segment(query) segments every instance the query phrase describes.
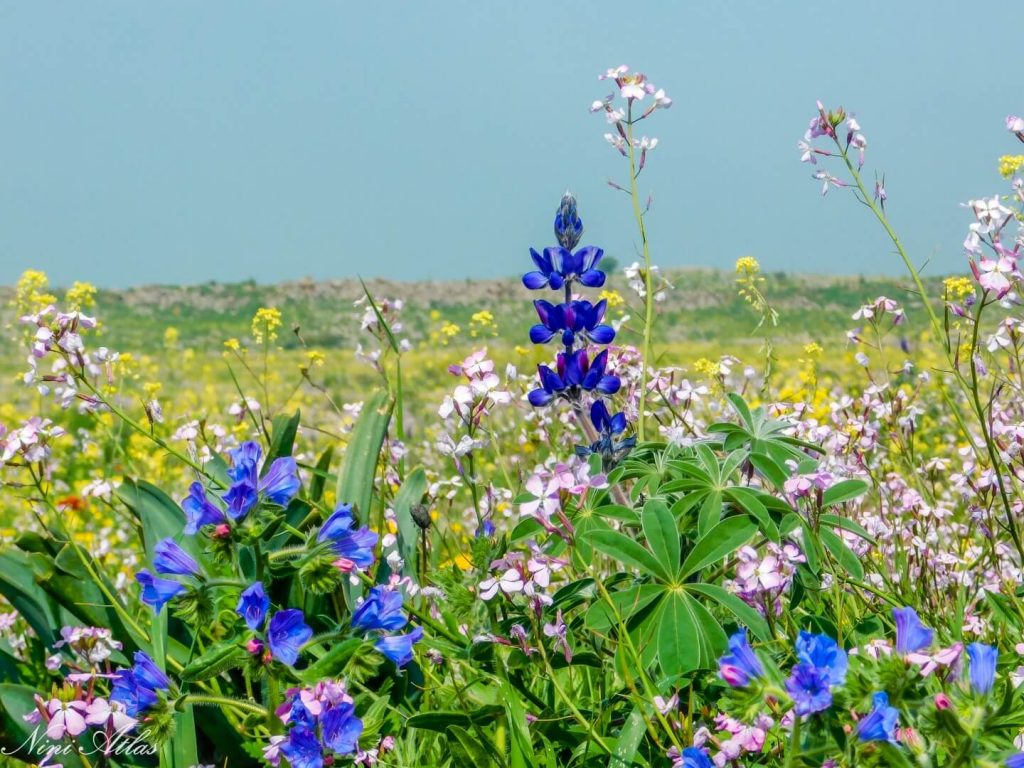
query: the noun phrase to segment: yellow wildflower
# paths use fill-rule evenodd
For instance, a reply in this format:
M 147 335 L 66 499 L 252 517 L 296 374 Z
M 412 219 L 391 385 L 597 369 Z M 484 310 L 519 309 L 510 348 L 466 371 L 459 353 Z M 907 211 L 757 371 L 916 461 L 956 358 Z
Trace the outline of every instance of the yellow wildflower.
M 947 300 L 958 301 L 974 293 L 974 285 L 967 277 L 960 276 L 946 278 L 944 281 L 945 292 Z
M 1024 155 L 1004 155 L 999 158 L 999 172 L 1002 177 L 1008 179 L 1017 173 L 1024 165 Z
M 75 281 L 71 287 L 65 294 L 65 302 L 70 310 L 79 311 L 84 311 L 89 309 L 95 305 L 95 296 L 97 292 L 96 287 L 89 283 L 85 282 Z
M 625 302 L 621 294 L 615 290 L 602 290 L 599 295 L 599 300 L 606 300 L 608 308 L 614 308 L 623 305 Z
M 277 330 L 282 324 L 282 316 L 279 309 L 272 307 L 260 307 L 252 319 L 251 330 L 254 339 L 257 344 L 261 344 L 265 341 L 272 342 L 277 339 Z
M 56 303 L 56 297 L 47 291 L 48 287 L 48 278 L 44 272 L 30 269 L 23 272 L 16 286 L 15 298 L 13 303 L 19 315 L 24 314 L 34 314 L 49 305 Z

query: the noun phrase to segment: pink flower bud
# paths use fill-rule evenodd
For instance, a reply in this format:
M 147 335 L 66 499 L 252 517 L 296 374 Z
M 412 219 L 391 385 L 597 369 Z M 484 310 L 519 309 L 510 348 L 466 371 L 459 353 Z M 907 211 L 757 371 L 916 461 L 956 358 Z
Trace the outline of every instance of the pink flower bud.
M 938 693 L 935 697 L 934 701 L 937 709 L 942 710 L 949 710 L 953 705 L 947 695 L 943 693 Z

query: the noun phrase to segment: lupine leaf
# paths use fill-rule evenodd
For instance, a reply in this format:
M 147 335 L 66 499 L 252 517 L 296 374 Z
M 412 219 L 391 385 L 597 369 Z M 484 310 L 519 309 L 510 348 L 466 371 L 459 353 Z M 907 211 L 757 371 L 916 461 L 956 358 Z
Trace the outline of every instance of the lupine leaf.
M 642 515 L 642 523 L 644 535 L 649 546 L 666 574 L 673 574 L 678 570 L 680 559 L 680 538 L 675 519 L 663 501 L 655 499 L 647 502 L 644 507 Z
M 736 515 L 722 521 L 696 542 L 684 561 L 680 573 L 680 578 L 686 578 L 703 568 L 722 559 L 748 541 L 758 528 L 747 515 Z
M 635 568 L 645 574 L 650 575 L 665 581 L 670 581 L 672 577 L 671 572 L 665 570 L 662 565 L 654 555 L 637 542 L 621 533 L 611 530 L 600 530 L 590 533 L 587 539 L 593 548 L 611 557 L 624 566 Z

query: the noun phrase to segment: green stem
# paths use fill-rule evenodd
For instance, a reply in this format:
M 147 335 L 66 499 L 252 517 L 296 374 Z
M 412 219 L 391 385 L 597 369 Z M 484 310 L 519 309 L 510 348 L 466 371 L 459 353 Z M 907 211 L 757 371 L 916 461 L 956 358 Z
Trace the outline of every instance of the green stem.
M 632 102 L 630 102 L 626 123 L 627 131 L 628 156 L 630 171 L 630 191 L 634 216 L 639 230 L 644 266 L 645 299 L 644 310 L 644 328 L 640 390 L 638 409 L 638 439 L 642 442 L 645 438 L 645 410 L 647 399 L 647 387 L 649 376 L 649 367 L 652 363 L 651 354 L 654 314 L 654 290 L 650 255 L 643 214 L 640 203 L 637 179 L 638 175 L 633 137 Z
M 794 712 L 794 717 L 789 744 L 784 764 L 784 768 L 792 768 L 796 763 L 796 759 L 800 753 L 800 735 L 802 720 L 801 716 Z
M 233 708 L 245 712 L 273 718 L 273 710 L 262 707 L 254 703 L 228 697 L 204 694 L 187 693 L 178 700 L 180 704 L 186 703 L 212 705 Z

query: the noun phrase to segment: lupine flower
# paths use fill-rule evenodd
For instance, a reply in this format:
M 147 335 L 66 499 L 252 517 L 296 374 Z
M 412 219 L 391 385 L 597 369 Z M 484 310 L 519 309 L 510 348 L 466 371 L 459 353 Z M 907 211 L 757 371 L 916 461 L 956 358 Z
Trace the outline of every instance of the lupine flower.
M 360 718 L 356 717 L 354 705 L 349 702 L 344 702 L 332 707 L 321 717 L 322 732 L 324 744 L 333 751 L 340 754 L 352 754 L 358 747 L 358 740 L 363 730 L 363 723 Z
M 621 385 L 620 380 L 612 374 L 606 374 L 608 351 L 603 349 L 591 362 L 584 348 L 568 354 L 560 352 L 557 357 L 557 372 L 544 365 L 537 366 L 541 387 L 531 391 L 528 396 L 529 402 L 536 407 L 547 405 L 558 395 L 571 400 L 577 398 L 581 391 L 595 391 L 605 394 L 613 394 L 618 391 Z
M 917 652 L 929 647 L 933 641 L 934 631 L 923 626 L 914 608 L 906 607 L 901 609 L 894 608 L 892 612 L 896 623 L 896 651 L 901 655 Z
M 383 630 L 394 631 L 402 629 L 406 624 L 408 620 L 402 611 L 403 599 L 401 592 L 391 590 L 381 586 L 376 586 L 370 590 L 370 594 L 354 612 L 351 621 L 351 626 L 355 629 L 364 631 Z
M 538 270 L 526 273 L 522 279 L 524 286 L 530 289 L 539 289 L 547 286 L 554 290 L 562 289 L 566 283 L 575 280 L 588 287 L 601 287 L 605 281 L 605 273 L 596 268 L 604 253 L 603 249 L 592 246 L 586 246 L 574 252 L 562 246 L 544 248 L 542 255 L 531 247 L 530 254 Z
M 733 687 L 746 687 L 752 679 L 763 677 L 764 672 L 763 666 L 750 645 L 747 636 L 747 630 L 744 628 L 730 636 L 728 640 L 729 653 L 719 658 L 719 673 L 721 678 Z
M 805 631 L 801 631 L 796 642 L 797 655 L 800 661 L 825 672 L 831 685 L 841 685 L 845 680 L 848 663 L 846 652 L 839 647 L 836 641 L 826 635 L 809 633 Z
M 583 232 L 583 224 L 577 213 L 576 201 L 573 195 L 567 191 L 562 197 L 559 208 L 554 221 L 554 231 L 556 239 L 560 246 L 570 251 L 576 248 Z
M 1006 759 L 1005 764 L 1006 768 L 1024 768 L 1024 752 L 1019 752 Z M 1022 121 L 1022 125 L 1024 125 L 1024 121 Z
M 421 627 L 416 627 L 410 632 L 403 635 L 393 635 L 380 637 L 374 645 L 375 649 L 392 661 L 399 668 L 403 667 L 413 659 L 413 645 L 421 640 L 423 636 L 423 631 Z
M 171 538 L 165 538 L 156 544 L 154 548 L 154 567 L 157 572 L 166 575 L 192 576 L 197 577 L 201 575 L 201 570 L 197 562 Z
M 970 686 L 975 693 L 984 695 L 989 693 L 993 687 L 998 656 L 998 648 L 980 643 L 973 643 L 967 646 L 967 653 L 970 661 L 969 672 Z
M 243 617 L 247 626 L 252 630 L 259 630 L 263 626 L 269 607 L 269 599 L 261 582 L 257 581 L 242 592 L 236 609 L 237 613 Z
M 794 702 L 794 710 L 798 716 L 804 716 L 826 710 L 831 707 L 832 702 L 831 683 L 827 669 L 820 669 L 808 663 L 799 663 L 792 668 L 791 675 L 786 682 L 786 688 Z
M 599 436 L 597 440 L 589 446 L 576 446 L 576 455 L 583 456 L 597 454 L 602 457 L 604 467 L 606 471 L 623 459 L 636 444 L 636 436 L 631 436 L 620 441 L 615 437 L 625 432 L 627 425 L 626 417 L 623 413 L 619 413 L 614 416 L 610 415 L 603 400 L 598 399 L 592 404 L 590 415 L 591 421 Z
M 857 732 L 858 739 L 862 741 L 896 741 L 896 728 L 899 717 L 899 710 L 889 705 L 889 698 L 886 692 L 878 692 L 873 695 L 873 710 L 858 723 Z
M 267 634 L 267 639 L 270 650 L 274 658 L 289 666 L 294 666 L 298 658 L 299 650 L 313 635 L 313 630 L 305 623 L 302 611 L 297 609 L 287 609 L 274 614 L 270 621 Z
M 345 564 L 349 564 L 363 569 L 370 567 L 375 559 L 374 550 L 379 536 L 365 526 L 356 530 L 351 530 L 354 523 L 350 505 L 340 503 L 329 518 L 323 523 L 317 538 L 319 542 L 330 541 L 333 550 Z
M 142 587 L 142 593 L 141 598 L 143 602 L 153 607 L 158 614 L 164 605 L 170 600 L 186 590 L 185 586 L 173 580 L 158 578 L 144 568 L 136 574 L 136 579 Z
M 574 346 L 577 338 L 596 344 L 608 344 L 614 339 L 615 331 L 611 326 L 601 324 L 607 308 L 607 300 L 602 300 L 595 305 L 585 300 L 575 300 L 566 304 L 552 305 L 549 301 L 537 300 L 534 304 L 541 322 L 530 328 L 530 339 L 534 344 L 544 344 L 559 334 L 562 345 L 570 349 Z
M 210 501 L 202 484 L 198 482 L 193 482 L 190 487 L 188 496 L 180 503 L 186 515 L 186 524 L 184 532 L 190 535 L 197 533 L 203 526 L 211 524 L 215 525 L 227 522 L 227 518 L 222 510 Z
M 294 768 L 323 768 L 323 756 L 320 742 L 314 731 L 304 727 L 296 727 L 291 729 L 286 740 L 279 745 L 279 752 L 287 758 L 290 766 Z

